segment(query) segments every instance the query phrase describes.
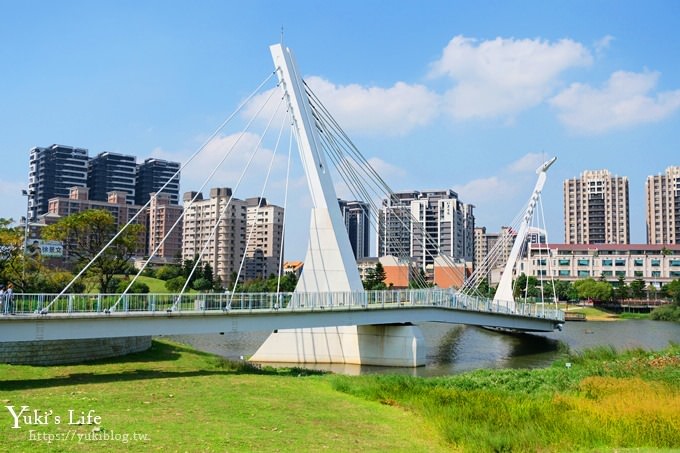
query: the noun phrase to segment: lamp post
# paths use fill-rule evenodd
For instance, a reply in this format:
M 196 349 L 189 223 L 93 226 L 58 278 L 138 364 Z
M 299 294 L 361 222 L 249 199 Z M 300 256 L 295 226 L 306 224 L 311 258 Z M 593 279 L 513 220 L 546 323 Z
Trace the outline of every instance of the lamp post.
M 27 247 L 29 227 L 30 200 L 31 196 L 33 192 L 23 189 L 22 190 L 22 196 L 27 196 L 27 205 L 25 221 L 24 228 L 24 246 L 23 248 L 25 257 L 27 254 Z

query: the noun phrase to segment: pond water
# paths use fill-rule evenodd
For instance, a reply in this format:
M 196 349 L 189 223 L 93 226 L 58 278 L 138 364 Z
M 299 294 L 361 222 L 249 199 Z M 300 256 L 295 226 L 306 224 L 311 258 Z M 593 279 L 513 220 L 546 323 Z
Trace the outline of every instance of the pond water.
M 405 368 L 347 365 L 303 365 L 307 368 L 320 369 L 346 374 L 395 373 L 423 376 L 449 375 L 476 369 L 507 368 L 540 368 L 548 366 L 563 354 L 565 344 L 572 352 L 600 346 L 612 346 L 619 350 L 638 348 L 654 350 L 665 348 L 671 342 L 680 343 L 680 323 L 645 320 L 567 322 L 561 332 L 512 335 L 471 326 L 436 323 L 419 324 L 426 341 L 427 366 L 415 368 Z M 270 332 L 251 332 L 238 334 L 175 336 L 169 338 L 192 346 L 199 350 L 232 359 L 251 356 L 267 337 Z

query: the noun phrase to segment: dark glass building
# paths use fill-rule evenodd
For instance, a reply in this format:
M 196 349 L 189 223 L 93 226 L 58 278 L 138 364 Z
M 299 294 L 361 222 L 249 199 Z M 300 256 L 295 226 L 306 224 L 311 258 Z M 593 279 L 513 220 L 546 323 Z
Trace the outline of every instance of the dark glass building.
M 351 246 L 356 259 L 362 259 L 370 256 L 370 241 L 369 243 L 370 228 L 369 205 L 362 201 L 352 201 L 338 200 L 346 228 L 347 228 Z
M 135 156 L 125 155 L 108 152 L 102 152 L 90 160 L 88 170 L 87 184 L 89 188 L 89 200 L 108 201 L 108 193 L 112 191 L 121 191 L 127 193 L 127 204 L 134 204 L 135 200 L 136 176 L 137 165 Z
M 137 175 L 135 191 L 135 204 L 140 205 L 144 205 L 149 201 L 151 193 L 162 192 L 170 195 L 170 203 L 175 205 L 179 203 L 180 176 L 179 171 L 181 165 L 177 162 L 172 162 L 155 158 L 149 158 L 137 167 Z M 166 187 L 161 191 L 161 188 L 169 181 Z
M 29 220 L 35 221 L 39 215 L 45 214 L 48 209 L 48 199 L 55 197 L 68 197 L 71 186 L 87 187 L 88 160 L 88 150 L 73 147 L 54 144 L 48 147 L 35 147 L 30 150 L 29 164 L 28 209 Z

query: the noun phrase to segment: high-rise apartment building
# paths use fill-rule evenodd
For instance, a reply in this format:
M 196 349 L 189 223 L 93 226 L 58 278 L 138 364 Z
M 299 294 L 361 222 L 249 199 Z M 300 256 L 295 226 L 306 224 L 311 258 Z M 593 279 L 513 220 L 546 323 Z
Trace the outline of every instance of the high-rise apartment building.
M 565 179 L 563 195 L 564 199 L 565 242 L 571 244 L 626 244 L 630 243 L 629 220 L 629 186 L 627 177 L 612 176 L 608 170 L 583 171 L 581 178 Z
M 654 176 L 648 176 L 646 183 L 646 210 L 647 244 L 677 244 L 680 237 L 680 166 L 671 166 L 666 169 L 665 173 Z
M 370 229 L 369 204 L 362 201 L 352 201 L 338 200 L 340 209 L 347 229 L 351 246 L 356 260 L 370 256 Z
M 266 278 L 273 274 L 278 276 L 283 244 L 283 224 L 284 212 L 283 208 L 268 204 L 265 198 L 250 198 L 244 201 L 233 197 L 231 188 L 213 188 L 210 192 L 210 199 L 204 200 L 200 193 L 188 192 L 184 194 L 185 207 L 182 254 L 184 259 L 191 259 L 202 254 L 202 262 L 210 264 L 224 286 L 232 283 L 232 274 L 238 274 L 241 281 L 257 278 Z M 194 203 L 188 202 L 195 198 Z
M 184 207 L 171 203 L 170 195 L 165 193 L 161 193 L 151 198 L 151 202 L 148 209 L 149 255 L 158 248 L 155 257 L 162 260 L 171 261 L 182 255 L 182 221 L 177 221 L 181 217 Z
M 89 188 L 89 196 L 91 200 L 103 201 L 107 201 L 109 192 L 116 191 L 127 193 L 127 204 L 135 204 L 136 169 L 137 171 L 136 156 L 125 155 L 109 152 L 102 152 L 90 160 L 88 166 L 87 185 Z
M 29 158 L 28 211 L 29 220 L 34 221 L 41 215 L 48 212 L 48 200 L 55 197 L 69 197 L 70 189 L 75 186 L 82 187 L 87 186 L 88 160 L 88 150 L 84 149 L 54 144 L 48 147 L 35 147 L 31 149 Z
M 177 162 L 173 162 L 155 158 L 148 158 L 143 163 L 138 165 L 135 192 L 135 203 L 138 205 L 144 205 L 149 201 L 151 193 L 156 193 L 160 192 L 169 194 L 170 198 L 171 204 L 179 204 L 180 177 L 179 170 L 181 165 Z M 166 185 L 167 180 L 171 181 Z
M 282 262 L 284 208 L 268 204 L 265 198 L 256 197 L 246 199 L 247 211 L 246 256 L 244 270 L 245 280 L 258 278 L 266 279 L 272 275 L 280 275 L 279 267 Z
M 460 201 L 456 192 L 450 190 L 424 191 L 416 191 L 396 193 L 389 199 L 384 199 L 378 217 L 378 256 L 392 255 L 399 257 L 412 257 L 420 268 L 426 270 L 432 267 L 438 255 L 443 255 L 457 259 L 472 262 L 474 258 L 474 223 L 473 206 Z
M 202 263 L 209 263 L 213 269 L 214 275 L 219 278 L 224 286 L 230 285 L 232 273 L 238 273 L 241 261 L 245 251 L 247 215 L 247 205 L 245 201 L 233 198 L 231 188 L 211 188 L 209 199 L 203 199 L 202 194 L 194 192 L 188 192 L 184 194 L 183 242 L 182 251 L 182 259 L 192 259 L 196 256 L 202 256 Z M 193 203 L 188 202 L 195 199 Z
M 475 228 L 475 269 L 485 265 L 487 274 L 495 269 L 504 267 L 510 255 L 517 233 L 515 230 L 507 226 L 502 226 L 500 232 L 487 233 L 485 227 Z M 530 237 L 529 242 L 533 242 Z M 531 236 L 531 231 L 528 236 Z

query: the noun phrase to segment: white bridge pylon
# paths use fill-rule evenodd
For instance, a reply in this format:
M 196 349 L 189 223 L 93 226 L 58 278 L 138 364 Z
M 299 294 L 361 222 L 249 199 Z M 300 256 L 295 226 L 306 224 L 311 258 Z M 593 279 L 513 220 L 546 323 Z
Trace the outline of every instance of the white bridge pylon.
M 345 292 L 364 293 L 363 287 L 337 200 L 336 194 L 325 157 L 320 146 L 320 139 L 304 84 L 291 51 L 279 43 L 270 47 L 277 74 L 289 109 L 302 163 L 307 179 L 313 203 L 310 222 L 309 241 L 302 273 L 295 290 L 295 294 Z M 355 326 L 357 325 L 322 328 L 276 330 L 252 357 L 252 361 L 265 362 L 321 363 L 344 363 L 391 366 L 420 366 L 425 364 L 424 338 L 418 327 L 410 325 Z M 292 304 L 294 308 L 297 299 L 294 294 Z
M 290 50 L 278 44 L 270 47 L 277 74 L 287 102 L 298 147 L 313 203 L 313 207 L 310 222 L 310 237 L 302 273 L 295 292 L 317 292 L 364 291 L 339 207 L 336 194 L 325 157 L 319 145 L 320 141 L 305 89 Z

